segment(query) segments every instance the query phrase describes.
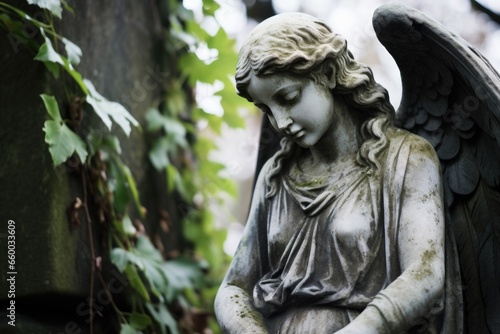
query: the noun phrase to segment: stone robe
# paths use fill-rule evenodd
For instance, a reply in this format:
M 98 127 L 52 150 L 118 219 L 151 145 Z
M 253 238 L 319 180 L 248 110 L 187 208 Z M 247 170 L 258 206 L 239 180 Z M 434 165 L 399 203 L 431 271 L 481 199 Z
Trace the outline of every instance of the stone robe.
M 390 144 L 381 160 L 381 167 L 376 171 L 360 166 L 322 177 L 310 176 L 293 162 L 283 170 L 276 183 L 276 194 L 268 200 L 265 195 L 270 190 L 263 177 L 272 166 L 272 159 L 263 167 L 256 188 L 244 238 L 235 256 L 236 262 L 242 256 L 250 260 L 248 265 L 257 266 L 243 286 L 251 297 L 254 309 L 261 313 L 269 333 L 333 333 L 347 325 L 367 307 L 376 307 L 379 311 L 387 333 L 401 332 L 400 328 L 407 327 L 408 333 L 461 333 L 459 277 L 453 243 L 447 234 L 446 245 L 437 245 L 438 249 L 446 248 L 446 284 L 442 295 L 436 299 L 429 299 L 418 275 L 402 275 L 399 239 L 401 209 L 417 180 L 406 179 L 412 175 L 409 160 L 428 159 L 432 170 L 439 174 L 439 162 L 431 146 L 421 138 L 401 130 L 392 130 L 388 135 Z M 420 186 L 431 189 L 433 205 L 440 220 L 444 219 L 441 184 L 428 184 L 423 180 Z M 230 284 L 238 284 L 237 276 L 231 268 L 225 281 Z M 430 179 L 440 180 L 440 174 Z

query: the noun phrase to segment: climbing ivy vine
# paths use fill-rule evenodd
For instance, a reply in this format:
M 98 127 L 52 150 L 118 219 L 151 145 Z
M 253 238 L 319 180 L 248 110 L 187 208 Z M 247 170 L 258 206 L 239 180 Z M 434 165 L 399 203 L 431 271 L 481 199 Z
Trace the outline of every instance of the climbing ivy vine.
M 89 232 L 92 274 L 90 278 L 89 307 L 90 332 L 93 331 L 93 300 L 95 277 L 106 287 L 106 283 L 101 273 L 102 257 L 95 253 L 92 237 L 92 216 L 106 226 L 110 261 L 128 280 L 127 298 L 130 306 L 123 310 L 112 301 L 112 306 L 118 316 L 120 333 L 171 333 L 194 332 L 191 322 L 181 321 L 178 309 L 185 319 L 194 308 L 210 312 L 218 284 L 228 259 L 222 250 L 226 232 L 215 227 L 214 218 L 208 206 L 209 201 L 223 192 L 235 197 L 236 189 L 232 181 L 221 176 L 225 166 L 208 159 L 209 152 L 216 148 L 212 141 L 198 135 L 199 124 L 203 124 L 213 133 L 220 134 L 223 123 L 231 127 L 243 127 L 243 121 L 238 112 L 244 101 L 236 96 L 231 79 L 236 61 L 234 43 L 220 26 L 214 34 L 203 29 L 193 13 L 176 0 L 161 0 L 168 13 L 164 26 L 165 42 L 164 55 L 171 57 L 175 54 L 177 66 L 175 76 L 165 82 L 163 102 L 148 111 L 144 130 L 125 107 L 102 96 L 90 81 L 76 69 L 83 54 L 78 46 L 57 32 L 54 25 L 54 18 L 61 19 L 65 11 L 78 16 L 64 0 L 26 0 L 30 4 L 43 8 L 43 16 L 35 18 L 14 6 L 0 1 L 0 25 L 11 33 L 28 48 L 34 50 L 34 60 L 42 62 L 53 78 L 65 77 L 66 101 L 40 91 L 47 115 L 43 129 L 50 154 L 55 167 L 75 158 L 79 161 L 84 198 L 72 200 L 71 221 L 79 224 L 78 211 L 83 209 Z M 192 244 L 191 252 L 169 260 L 153 244 L 139 221 L 131 219 L 135 214 L 144 219 L 147 211 L 143 206 L 131 171 L 121 158 L 120 140 L 110 132 L 105 134 L 95 129 L 81 130 L 81 117 L 66 119 L 59 108 L 62 103 L 70 103 L 82 113 L 92 110 L 108 130 L 117 125 L 127 136 L 133 131 L 145 131 L 155 136 L 149 151 L 149 160 L 155 169 L 166 174 L 166 190 L 181 197 L 183 202 L 183 234 Z M 194 90 L 201 83 L 217 85 L 217 91 L 224 114 L 220 117 L 198 107 L 192 97 Z M 203 0 L 203 17 L 213 17 L 219 6 L 214 0 Z M 41 39 L 27 38 L 21 27 L 28 22 L 39 30 Z M 200 59 L 196 51 L 202 48 L 215 51 L 211 59 Z M 88 205 L 90 198 L 99 206 L 91 213 Z M 212 330 L 218 331 L 212 318 Z

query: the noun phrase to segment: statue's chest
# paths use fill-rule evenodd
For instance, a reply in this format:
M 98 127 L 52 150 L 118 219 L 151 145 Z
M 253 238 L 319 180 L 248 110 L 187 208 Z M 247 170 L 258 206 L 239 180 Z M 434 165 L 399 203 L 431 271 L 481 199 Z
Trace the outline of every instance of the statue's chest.
M 294 247 L 317 247 L 319 252 L 357 252 L 361 255 L 370 253 L 370 249 L 377 246 L 375 241 L 380 236 L 381 230 L 379 219 L 380 197 L 376 181 L 366 177 L 347 185 L 341 192 L 332 197 L 328 198 L 328 194 L 319 194 L 317 198 L 325 197 L 326 203 L 318 203 L 320 209 L 313 215 L 306 214 L 302 206 L 297 202 L 296 197 L 291 195 L 287 190 L 281 189 L 273 200 L 268 221 L 268 241 L 271 261 L 278 261 L 287 248 Z

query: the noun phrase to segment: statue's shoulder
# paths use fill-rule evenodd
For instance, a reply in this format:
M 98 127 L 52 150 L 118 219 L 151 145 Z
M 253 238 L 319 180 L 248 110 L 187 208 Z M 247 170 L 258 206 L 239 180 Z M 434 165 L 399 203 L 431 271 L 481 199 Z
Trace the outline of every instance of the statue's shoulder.
M 389 142 L 389 150 L 398 151 L 402 149 L 406 149 L 410 150 L 410 154 L 422 155 L 429 156 L 430 158 L 438 160 L 436 152 L 434 148 L 430 142 L 426 139 L 418 135 L 403 129 L 392 127 L 386 131 L 387 138 Z

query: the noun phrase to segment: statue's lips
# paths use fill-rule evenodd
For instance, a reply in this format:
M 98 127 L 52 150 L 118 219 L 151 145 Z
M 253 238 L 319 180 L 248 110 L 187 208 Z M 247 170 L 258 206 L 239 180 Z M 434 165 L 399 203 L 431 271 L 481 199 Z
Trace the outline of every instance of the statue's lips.
M 293 139 L 297 139 L 305 135 L 305 130 L 301 129 L 291 132 L 286 132 L 287 135 Z
M 292 133 L 292 137 L 295 139 L 298 139 L 305 135 L 305 130 L 300 130 L 294 133 Z

